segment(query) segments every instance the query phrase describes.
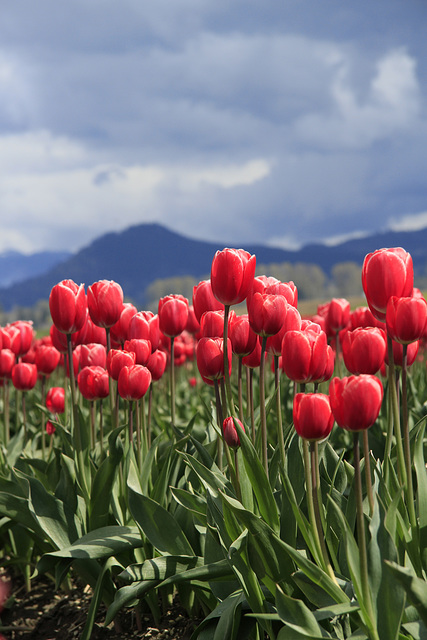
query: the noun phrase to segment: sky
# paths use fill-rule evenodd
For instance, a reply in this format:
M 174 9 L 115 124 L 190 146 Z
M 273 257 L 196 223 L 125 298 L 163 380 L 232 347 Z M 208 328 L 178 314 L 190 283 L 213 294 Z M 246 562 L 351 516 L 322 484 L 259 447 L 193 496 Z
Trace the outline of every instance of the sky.
M 294 248 L 316 241 L 331 243 L 388 229 L 411 230 L 427 226 L 427 6 L 426 0 L 129 0 L 19 0 L 2 2 L 0 31 L 0 251 L 17 250 L 28 253 L 46 250 L 77 251 L 103 234 L 146 222 L 157 222 L 185 236 L 243 248 L 249 243 Z

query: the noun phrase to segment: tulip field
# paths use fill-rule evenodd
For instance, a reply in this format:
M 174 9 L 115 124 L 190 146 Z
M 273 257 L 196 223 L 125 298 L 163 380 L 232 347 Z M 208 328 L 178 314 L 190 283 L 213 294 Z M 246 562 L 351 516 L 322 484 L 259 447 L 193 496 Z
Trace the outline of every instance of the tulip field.
M 256 257 L 241 249 L 225 249 L 213 255 L 210 279 L 195 285 L 192 300 L 173 293 L 159 300 L 158 310 L 142 311 L 126 301 L 120 283 L 102 280 L 87 287 L 66 279 L 54 286 L 48 299 L 52 322 L 48 336 L 37 336 L 30 318 L 0 328 L 0 638 L 13 639 L 14 588 L 18 581 L 29 592 L 41 575 L 66 594 L 72 580 L 89 590 L 91 602 L 80 640 L 91 639 L 100 609 L 105 612 L 103 624 L 121 634 L 142 634 L 144 616 L 158 622 L 166 606 L 177 600 L 190 619 L 198 619 L 190 640 L 319 640 L 325 638 L 363 640 L 425 640 L 427 636 L 427 477 L 425 460 L 427 400 L 427 301 L 414 285 L 412 257 L 402 248 L 385 248 L 367 255 L 360 274 L 367 305 L 352 309 L 348 301 L 337 297 L 319 305 L 316 314 L 303 318 L 298 310 L 298 284 L 256 274 Z

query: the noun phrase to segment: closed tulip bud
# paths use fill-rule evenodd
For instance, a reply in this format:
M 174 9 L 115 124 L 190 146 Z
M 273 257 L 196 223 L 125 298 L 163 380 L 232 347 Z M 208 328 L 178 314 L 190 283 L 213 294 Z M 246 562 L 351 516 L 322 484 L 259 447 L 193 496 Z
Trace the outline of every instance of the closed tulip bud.
M 281 356 L 282 348 L 282 341 L 285 333 L 292 330 L 298 331 L 301 330 L 302 321 L 301 316 L 297 308 L 288 304 L 285 318 L 282 326 L 279 332 L 277 334 L 267 337 L 266 350 L 276 356 Z
M 353 374 L 374 374 L 378 372 L 383 364 L 386 353 L 386 336 L 384 330 L 374 327 L 359 327 L 352 331 L 345 331 L 341 340 L 344 363 L 349 372 Z
M 249 322 L 249 318 L 247 314 L 244 314 L 239 316 L 234 315 L 229 325 L 229 337 L 231 342 L 233 353 L 239 356 L 247 356 L 254 350 L 258 342 L 258 337 L 251 327 Z
M 91 344 L 96 343 L 101 345 L 106 346 L 107 342 L 105 328 L 95 325 L 92 320 L 88 312 L 85 323 L 81 330 L 74 334 L 72 334 L 72 341 L 73 345 L 82 344 Z
M 213 259 L 211 269 L 211 284 L 214 295 L 223 305 L 230 305 L 239 304 L 245 300 L 251 288 L 255 273 L 256 261 L 256 257 L 241 249 L 232 249 L 226 248 L 222 251 L 217 251 Z
M 282 367 L 285 374 L 292 380 L 299 383 L 315 382 L 320 380 L 324 374 L 328 356 L 327 349 L 327 338 L 325 333 L 321 330 L 317 331 L 315 327 L 309 326 L 307 329 L 299 331 L 289 331 L 284 335 L 282 343 Z
M 15 388 L 22 391 L 27 391 L 32 389 L 36 385 L 37 379 L 37 368 L 35 364 L 19 362 L 20 363 L 15 364 L 12 370 L 11 374 L 12 378 L 12 382 Z
M 65 389 L 62 387 L 53 387 L 48 390 L 46 395 L 45 404 L 47 409 L 52 413 L 56 414 L 60 414 L 64 413 L 65 409 Z
M 280 280 L 272 276 L 260 275 L 253 278 L 246 300 L 247 309 L 248 309 L 252 299 L 253 295 L 257 292 L 262 293 L 266 293 L 267 287 L 273 287 L 280 284 Z M 271 293 L 275 293 L 275 291 L 271 291 Z
M 141 365 L 146 366 L 149 358 L 152 352 L 151 348 L 151 344 L 149 340 L 141 339 L 132 339 L 130 340 L 126 340 L 124 344 L 124 351 L 132 352 L 135 353 L 135 363 Z
M 337 377 L 333 378 L 329 385 L 329 393 L 331 406 L 334 417 L 338 425 L 348 431 L 361 431 L 369 428 L 374 424 L 378 417 L 380 411 L 383 398 L 383 387 L 381 381 L 377 377 L 372 375 L 362 374 L 362 375 L 346 377 L 341 379 Z
M 123 303 L 122 310 L 119 318 L 115 324 L 111 327 L 110 332 L 111 340 L 119 345 L 123 345 L 126 339 L 130 337 L 141 337 L 139 336 L 128 336 L 129 325 L 132 319 L 137 313 L 137 309 L 133 304 L 129 303 Z
M 82 344 L 80 351 L 80 365 L 81 369 L 82 369 L 88 366 L 98 366 L 104 369 L 106 368 L 106 364 L 107 354 L 105 346 L 101 344 L 97 343 L 90 343 L 88 344 Z
M 335 353 L 331 345 L 327 344 L 327 353 L 324 371 L 320 377 L 315 381 L 319 383 L 328 381 L 332 376 L 334 372 L 335 366 Z
M 16 361 L 16 357 L 12 350 L 6 348 L 0 349 L 0 379 L 10 379 L 13 367 Z
M 273 284 L 268 284 L 265 289 L 264 293 L 271 294 L 282 295 L 286 300 L 290 306 L 296 308 L 298 303 L 298 293 L 297 288 L 293 281 L 286 282 L 282 282 L 278 282 Z
M 194 335 L 198 333 L 200 329 L 200 326 L 199 321 L 196 316 L 194 310 L 194 306 L 190 304 L 189 309 L 189 313 L 185 330 L 189 333 Z
M 128 328 L 128 334 L 127 339 L 131 340 L 135 338 L 140 339 L 149 340 L 151 344 L 151 349 L 152 353 L 158 349 L 160 341 L 159 316 L 149 311 L 142 311 L 135 314 L 130 320 Z
M 329 397 L 321 393 L 297 393 L 294 398 L 293 409 L 293 420 L 295 429 L 299 436 L 309 441 L 323 440 L 329 435 L 332 430 L 334 422 L 334 417 L 331 408 Z
M 196 353 L 197 366 L 202 377 L 211 380 L 217 380 L 224 377 L 224 345 L 223 338 L 201 338 L 197 344 Z M 229 372 L 231 375 L 232 357 L 231 343 L 228 338 L 228 348 Z
M 101 280 L 88 287 L 87 298 L 87 303 L 91 319 L 96 326 L 104 328 L 110 328 L 119 320 L 123 305 L 123 291 L 120 285 L 113 281 Z
M 391 296 L 407 297 L 412 295 L 414 274 L 412 256 L 402 248 L 393 248 L 381 249 L 367 255 L 364 261 L 362 269 L 362 285 L 369 306 L 375 318 L 385 322 L 387 303 Z
M 423 336 L 427 321 L 427 301 L 422 297 L 401 297 L 391 296 L 387 303 L 386 316 L 386 325 L 388 334 L 397 342 L 404 344 L 408 344 L 417 341 Z
M 261 361 L 262 349 L 260 341 L 258 339 L 255 347 L 251 353 L 246 356 L 242 357 L 242 364 L 250 369 L 255 369 L 260 367 Z M 265 352 L 265 356 L 268 354 Z
M 281 295 L 262 293 L 256 292 L 252 297 L 248 310 L 249 321 L 252 329 L 259 335 L 265 337 L 274 335 L 278 333 L 282 327 L 286 316 L 287 308 L 288 304 L 285 298 Z
M 208 311 L 203 314 L 200 321 L 200 329 L 201 337 L 223 337 L 224 329 L 224 310 L 216 311 Z M 228 322 L 228 331 L 230 331 L 230 327 L 236 314 L 230 310 Z
M 189 310 L 189 305 L 188 301 L 184 296 L 176 294 L 167 296 L 160 299 L 158 309 L 160 331 L 167 337 L 175 337 L 184 331 L 187 323 Z
M 121 370 L 125 366 L 129 367 L 134 365 L 136 361 L 136 355 L 134 352 L 122 351 L 123 350 L 110 349 L 107 356 L 107 370 L 109 375 L 112 379 L 117 381 Z
M 318 315 L 319 315 L 325 318 L 325 331 L 328 336 L 332 337 L 339 331 L 348 325 L 350 318 L 350 305 L 349 301 L 343 298 L 334 298 L 329 302 L 318 306 Z
M 106 398 L 109 394 L 109 378 L 107 370 L 98 366 L 87 366 L 82 369 L 78 375 L 77 381 L 80 392 L 85 399 L 92 401 Z
M 53 423 L 49 420 L 46 423 L 46 433 L 51 436 L 55 434 L 56 429 Z
M 152 381 L 158 381 L 163 375 L 165 371 L 167 363 L 167 353 L 159 349 L 150 355 L 150 356 L 146 365 L 150 372 L 152 376 Z
M 25 354 L 29 351 L 32 345 L 35 335 L 32 322 L 26 321 L 17 321 L 6 326 L 5 330 L 10 336 L 10 344 L 9 348 L 14 352 L 17 357 L 23 356 Z
M 193 287 L 193 307 L 195 315 L 199 323 L 203 314 L 207 311 L 211 311 L 224 310 L 224 305 L 216 299 L 213 293 L 210 280 L 205 280 Z
M 225 443 L 231 448 L 236 449 L 241 446 L 239 435 L 237 431 L 235 423 L 237 423 L 242 430 L 245 431 L 244 425 L 242 423 L 239 419 L 231 417 L 226 417 L 223 422 L 223 435 Z
M 53 346 L 41 345 L 36 348 L 35 353 L 35 363 L 37 366 L 38 373 L 47 376 L 51 374 L 55 370 L 59 364 L 61 355 L 59 351 Z
M 146 393 L 151 383 L 151 374 L 147 367 L 136 364 L 130 367 L 124 366 L 120 372 L 118 380 L 118 391 L 120 396 L 124 399 L 130 401 L 135 401 L 141 399 Z
M 49 306 L 52 320 L 56 328 L 62 333 L 71 334 L 76 332 L 82 328 L 86 320 L 87 308 L 86 297 L 83 285 L 78 286 L 73 280 L 63 280 L 52 288 L 49 299 Z

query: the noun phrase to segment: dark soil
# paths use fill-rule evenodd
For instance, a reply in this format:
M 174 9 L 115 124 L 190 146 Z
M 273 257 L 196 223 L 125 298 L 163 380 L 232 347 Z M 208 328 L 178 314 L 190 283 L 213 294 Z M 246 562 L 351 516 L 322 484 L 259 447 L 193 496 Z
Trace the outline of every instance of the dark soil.
M 77 583 L 73 585 L 69 593 L 58 592 L 51 581 L 42 576 L 32 581 L 31 591 L 27 594 L 21 579 L 13 580 L 11 596 L 1 615 L 0 634 L 7 640 L 79 640 L 85 625 L 92 595 L 89 589 L 84 589 Z M 128 610 L 119 617 L 119 626 L 115 628 L 113 623 L 108 627 L 104 627 L 105 607 L 100 607 L 91 636 L 92 640 L 120 640 L 129 638 L 141 640 L 189 640 L 194 630 L 202 619 L 191 619 L 176 599 L 163 615 L 159 625 L 156 625 L 151 615 L 142 613 L 138 618 L 133 610 Z

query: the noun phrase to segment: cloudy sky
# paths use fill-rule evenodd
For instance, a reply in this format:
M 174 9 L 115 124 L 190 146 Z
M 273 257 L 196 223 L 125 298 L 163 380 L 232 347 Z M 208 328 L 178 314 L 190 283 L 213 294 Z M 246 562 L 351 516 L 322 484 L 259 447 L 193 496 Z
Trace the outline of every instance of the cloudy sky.
M 0 11 L 0 252 L 15 248 L 27 253 L 46 249 L 75 251 L 107 231 L 120 230 L 134 224 L 156 221 L 187 236 L 224 242 L 228 247 L 258 242 L 287 247 L 390 228 L 411 229 L 427 226 L 427 4 L 425 0 L 124 0 L 36 0 L 5 1 Z

